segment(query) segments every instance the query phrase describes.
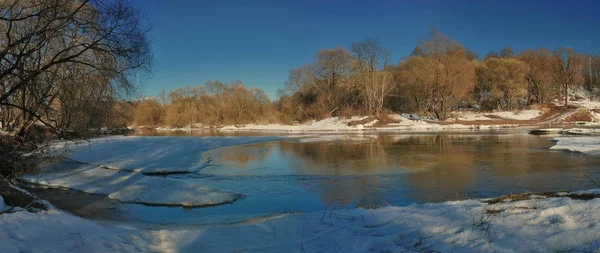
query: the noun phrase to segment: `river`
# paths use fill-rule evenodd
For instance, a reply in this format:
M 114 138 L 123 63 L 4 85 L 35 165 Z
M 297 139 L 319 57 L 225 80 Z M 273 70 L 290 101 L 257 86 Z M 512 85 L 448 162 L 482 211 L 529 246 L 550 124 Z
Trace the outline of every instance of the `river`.
M 58 207 L 87 218 L 159 226 L 225 225 L 251 221 L 290 211 L 299 212 L 308 212 L 334 208 L 371 208 L 386 205 L 408 205 L 412 203 L 436 202 L 489 197 L 531 191 L 582 190 L 596 187 L 580 173 L 600 179 L 600 157 L 547 149 L 552 145 L 551 137 L 530 135 L 524 130 L 412 134 L 363 134 L 314 136 L 310 138 L 292 138 L 271 142 L 218 148 L 208 152 L 212 158 L 211 165 L 197 173 L 173 175 L 168 176 L 187 180 L 210 179 L 210 187 L 245 193 L 246 197 L 231 204 L 200 208 L 167 207 L 120 203 L 104 197 L 63 190 L 37 191 Z M 146 132 L 142 135 L 215 135 L 215 133 L 193 132 Z

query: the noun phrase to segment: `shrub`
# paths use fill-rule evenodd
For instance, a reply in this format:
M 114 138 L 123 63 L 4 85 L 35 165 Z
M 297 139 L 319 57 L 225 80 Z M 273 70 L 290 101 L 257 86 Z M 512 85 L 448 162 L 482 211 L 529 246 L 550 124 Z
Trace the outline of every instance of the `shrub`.
M 565 122 L 590 122 L 594 121 L 594 118 L 590 111 L 586 109 L 579 109 L 574 113 L 565 118 Z
M 27 149 L 27 145 L 23 145 L 17 138 L 9 135 L 0 135 L 0 176 L 7 178 L 12 178 L 20 175 L 29 171 L 30 169 L 35 167 L 35 164 L 33 163 L 33 159 L 27 157 L 23 155 Z

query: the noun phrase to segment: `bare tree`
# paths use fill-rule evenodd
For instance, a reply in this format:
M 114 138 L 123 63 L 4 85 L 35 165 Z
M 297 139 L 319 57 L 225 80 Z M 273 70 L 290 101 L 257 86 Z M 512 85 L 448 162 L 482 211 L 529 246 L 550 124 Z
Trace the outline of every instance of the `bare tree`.
M 427 92 L 419 95 L 419 104 L 426 106 L 428 111 L 434 113 L 437 118 L 441 120 L 445 120 L 453 107 L 457 106 L 462 100 L 470 95 L 475 83 L 475 75 L 476 61 L 469 59 L 463 47 L 450 38 L 445 36 L 436 29 L 432 29 L 428 40 L 423 41 L 418 45 L 423 55 L 421 58 L 411 59 L 406 59 L 406 64 L 414 65 L 405 67 L 408 79 L 413 81 L 413 85 L 420 85 L 426 88 L 416 88 L 421 92 Z
M 378 114 L 382 112 L 384 103 L 386 97 L 395 87 L 395 80 L 390 72 L 383 71 L 390 62 L 391 53 L 388 49 L 384 48 L 378 40 L 374 38 L 369 38 L 360 42 L 354 43 L 351 50 L 356 60 L 357 74 L 355 80 L 361 88 L 367 113 L 372 114 Z
M 574 49 L 561 47 L 554 52 L 554 60 L 553 69 L 554 79 L 557 84 L 560 85 L 562 94 L 564 95 L 564 105 L 567 106 L 568 102 L 569 89 L 571 89 L 582 84 L 583 80 L 583 72 L 584 58 L 578 53 Z
M 486 54 L 485 59 L 494 58 L 500 58 L 500 55 L 496 52 L 492 50 L 490 51 Z
M 149 70 L 151 58 L 146 28 L 141 23 L 139 11 L 132 7 L 128 1 L 110 0 L 7 0 L 0 3 L 0 104 L 4 130 L 24 133 L 33 123 L 42 123 L 59 134 L 64 134 L 72 125 L 59 123 L 69 123 L 77 120 L 77 116 L 68 120 L 61 118 L 72 115 L 64 112 L 71 103 L 76 103 L 75 98 L 85 95 L 91 98 L 80 101 L 87 104 L 95 99 L 107 99 L 119 94 L 125 95 L 135 87 L 134 78 Z M 90 81 L 86 82 L 76 81 L 82 78 Z
M 584 79 L 585 77 L 584 85 L 586 89 L 592 96 L 596 96 L 598 94 L 600 86 L 600 55 L 586 55 L 584 70 Z
M 498 107 L 505 110 L 513 110 L 522 100 L 526 101 L 527 91 L 527 87 L 526 76 L 529 71 L 529 67 L 525 62 L 512 58 L 491 58 L 484 61 L 477 70 L 477 76 L 478 82 L 476 87 L 478 100 L 483 106 L 492 107 L 488 109 L 494 109 Z
M 326 49 L 322 50 L 316 54 L 315 59 L 314 68 L 313 66 L 315 86 L 319 91 L 320 95 L 325 96 L 327 110 L 334 110 L 344 103 L 344 101 L 339 100 L 349 88 L 349 77 L 352 73 L 353 69 L 353 56 L 341 47 L 336 49 Z
M 527 50 L 520 53 L 518 57 L 520 59 L 529 65 L 529 72 L 526 76 L 526 81 L 528 85 L 528 104 L 535 103 L 545 103 L 554 91 L 553 66 L 553 56 L 551 51 L 545 48 L 541 48 L 536 50 Z
M 503 58 L 513 58 L 515 56 L 514 49 L 513 51 L 512 47 L 504 47 L 500 52 L 500 57 Z
M 135 112 L 135 120 L 138 126 L 155 127 L 161 125 L 163 120 L 163 109 L 161 104 L 156 99 L 152 98 L 147 98 L 149 99 L 144 99 L 140 101 Z

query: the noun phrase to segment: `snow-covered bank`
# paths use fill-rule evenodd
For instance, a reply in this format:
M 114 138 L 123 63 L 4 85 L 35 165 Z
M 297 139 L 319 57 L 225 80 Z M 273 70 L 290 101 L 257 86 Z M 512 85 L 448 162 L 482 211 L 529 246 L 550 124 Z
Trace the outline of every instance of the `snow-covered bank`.
M 241 131 L 288 132 L 336 132 L 384 131 L 405 132 L 422 132 L 452 130 L 466 130 L 489 129 L 512 128 L 517 127 L 519 124 L 494 124 L 490 125 L 484 124 L 440 124 L 418 120 L 412 120 L 400 115 L 390 115 L 390 118 L 396 123 L 390 123 L 384 126 L 376 126 L 378 120 L 367 117 L 359 117 L 357 116 L 346 119 L 342 119 L 337 117 L 332 117 L 319 121 L 296 125 L 286 125 L 280 124 L 260 125 L 250 124 L 242 126 L 227 126 L 220 129 L 222 131 Z M 479 118 L 482 120 L 491 120 L 488 118 Z
M 506 124 L 484 125 L 480 125 L 472 124 L 468 125 L 462 124 L 452 124 L 444 125 L 421 121 L 410 124 L 405 124 L 401 123 L 397 124 L 390 124 L 385 127 L 378 127 L 373 129 L 380 132 L 431 132 L 453 130 L 481 130 L 498 129 L 515 128 L 519 126 L 518 124 Z
M 0 214 L 0 252 L 7 253 L 36 252 L 96 252 L 100 253 L 109 252 L 149 252 L 147 241 L 140 239 L 138 235 L 139 231 L 122 226 L 113 226 L 109 227 L 51 208 L 50 210 L 37 213 L 32 213 L 25 211 L 18 211 L 11 213 Z M 4 203 L 0 196 L 0 212 Z
M 504 119 L 517 120 L 531 120 L 539 117 L 545 112 L 541 110 L 521 110 L 523 111 L 513 112 L 508 111 L 498 112 L 488 113 L 488 115 L 491 115 L 499 117 Z
M 367 127 L 371 127 L 379 121 L 375 119 L 369 120 L 368 116 L 361 117 L 355 116 L 347 119 L 343 119 L 338 117 L 331 117 L 318 121 L 314 121 L 303 124 L 294 125 L 274 124 L 264 125 L 250 124 L 242 126 L 226 126 L 220 129 L 222 131 L 260 131 L 283 132 L 295 132 L 318 131 L 362 131 Z M 362 124 L 358 123 L 353 125 L 348 124 L 352 122 L 358 122 L 366 120 L 369 121 Z
M 501 119 L 514 120 L 532 120 L 539 117 L 543 115 L 544 111 L 540 110 L 524 110 L 520 111 L 511 111 L 489 112 L 473 112 L 469 111 L 461 112 L 456 112 L 452 113 L 455 119 L 467 121 L 474 121 L 495 120 L 499 118 Z
M 322 212 L 276 216 L 263 222 L 217 227 L 193 227 L 146 230 L 121 226 L 105 225 L 83 219 L 55 210 L 39 213 L 20 212 L 0 215 L 0 252 L 227 252 L 453 252 L 553 252 L 570 250 L 592 252 L 600 247 L 599 227 L 600 221 L 600 199 L 579 200 L 566 197 L 550 198 L 535 196 L 528 200 L 487 204 L 479 200 L 472 200 L 425 204 L 414 204 L 402 207 L 392 206 L 376 209 L 329 210 Z

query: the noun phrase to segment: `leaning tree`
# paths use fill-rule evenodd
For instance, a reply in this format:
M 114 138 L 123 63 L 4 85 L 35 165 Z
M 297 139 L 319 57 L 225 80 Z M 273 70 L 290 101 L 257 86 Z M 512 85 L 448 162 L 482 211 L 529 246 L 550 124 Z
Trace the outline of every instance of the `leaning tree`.
M 151 60 L 148 29 L 144 24 L 139 10 L 133 7 L 128 1 L 116 0 L 2 0 L 0 4 L 0 116 L 1 130 L 21 137 L 33 126 L 42 125 L 58 136 L 73 135 L 99 125 L 108 110 L 111 100 L 117 95 L 129 94 L 136 86 L 138 78 L 149 73 Z
M 132 94 L 142 77 L 150 73 L 151 57 L 147 26 L 143 22 L 141 12 L 127 1 L 117 0 L 0 0 L 0 178 L 11 178 L 40 163 L 38 159 L 31 163 L 32 159 L 40 156 L 22 155 L 39 146 L 40 140 L 33 133 L 40 129 L 47 135 L 58 137 L 83 137 L 82 133 L 102 125 L 114 98 Z M 0 192 L 6 197 L 6 192 Z

